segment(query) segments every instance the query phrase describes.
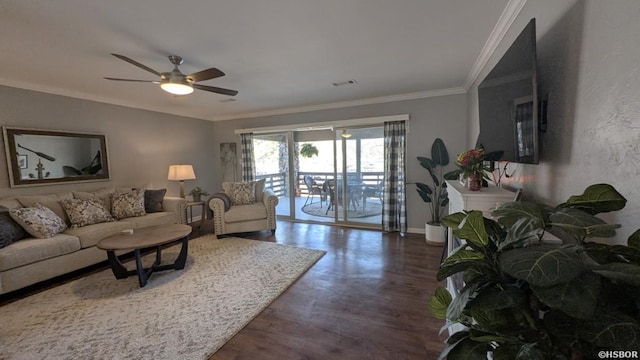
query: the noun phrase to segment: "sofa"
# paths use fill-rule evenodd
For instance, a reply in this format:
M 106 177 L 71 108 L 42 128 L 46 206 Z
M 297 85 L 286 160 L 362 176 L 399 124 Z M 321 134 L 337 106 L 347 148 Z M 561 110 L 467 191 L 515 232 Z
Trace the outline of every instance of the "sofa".
M 213 218 L 214 231 L 218 238 L 226 234 L 250 232 L 265 230 L 271 230 L 273 234 L 276 229 L 276 207 L 278 199 L 273 190 L 265 187 L 265 179 L 247 182 L 222 182 L 223 190 L 213 195 L 207 200 L 208 206 L 208 218 Z
M 12 197 L 0 199 L 0 206 L 4 211 L 1 224 L 6 227 L 11 218 L 15 221 L 12 225 L 18 224 L 23 227 L 27 236 L 16 241 L 4 242 L 0 252 L 0 295 L 107 260 L 106 251 L 97 248 L 96 244 L 103 238 L 121 232 L 126 229 L 136 229 L 154 225 L 178 223 L 186 224 L 186 199 L 165 196 L 166 190 L 150 190 L 130 188 L 107 188 L 92 192 L 72 192 Z M 60 226 L 55 230 L 47 229 L 43 235 L 36 231 L 36 237 L 33 233 L 32 223 L 22 224 L 19 215 L 31 211 L 41 211 L 47 214 L 53 213 L 54 223 L 51 227 Z M 143 197 L 144 209 L 140 210 L 140 193 Z M 3 241 L 8 238 L 3 232 Z

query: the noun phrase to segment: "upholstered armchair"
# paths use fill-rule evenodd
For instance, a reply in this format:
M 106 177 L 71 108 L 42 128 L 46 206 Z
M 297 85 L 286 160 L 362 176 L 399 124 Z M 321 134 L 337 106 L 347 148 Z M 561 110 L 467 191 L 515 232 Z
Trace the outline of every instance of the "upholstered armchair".
M 276 206 L 278 203 L 278 198 L 272 190 L 264 187 L 264 179 L 259 181 L 240 183 L 236 183 L 226 182 L 222 184 L 224 191 L 213 195 L 208 199 L 209 218 L 213 218 L 215 235 L 219 238 L 226 234 L 249 232 L 265 230 L 270 230 L 275 234 L 276 226 Z

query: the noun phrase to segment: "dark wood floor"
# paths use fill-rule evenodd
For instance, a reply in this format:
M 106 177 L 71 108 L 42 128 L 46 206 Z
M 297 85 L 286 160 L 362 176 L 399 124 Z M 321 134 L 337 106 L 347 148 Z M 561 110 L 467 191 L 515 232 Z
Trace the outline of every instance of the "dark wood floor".
M 445 336 L 437 334 L 444 322 L 436 319 L 429 313 L 427 302 L 438 283 L 435 279 L 442 248 L 426 246 L 423 235 L 409 235 L 405 237 L 375 231 L 314 224 L 279 222 L 276 233 L 263 232 L 242 236 L 249 238 L 328 251 L 313 267 L 214 355 L 209 359 L 436 359 L 444 347 Z M 211 229 L 204 225 L 203 232 L 211 233 Z
M 435 318 L 429 313 L 427 302 L 438 284 L 435 279 L 442 248 L 426 246 L 423 235 L 409 235 L 403 238 L 397 234 L 316 224 L 295 223 L 280 221 L 275 236 L 268 231 L 241 235 L 247 238 L 324 250 L 326 254 L 285 292 L 209 359 L 436 359 L 444 347 L 445 334 L 437 335 L 444 322 Z M 26 296 L 108 267 L 106 262 L 84 270 L 0 297 L 0 306 Z M 212 225 L 209 221 L 199 229 L 195 228 L 191 238 L 212 233 Z

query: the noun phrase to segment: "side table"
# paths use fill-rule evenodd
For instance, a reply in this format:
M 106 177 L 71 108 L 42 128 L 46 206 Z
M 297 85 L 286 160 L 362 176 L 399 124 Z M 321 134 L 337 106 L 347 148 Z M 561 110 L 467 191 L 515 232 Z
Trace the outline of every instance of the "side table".
M 201 218 L 200 223 L 198 227 L 198 229 L 200 229 L 205 218 L 205 210 L 206 212 L 205 206 L 205 202 L 203 201 L 191 201 L 186 204 L 187 217 L 189 220 L 189 224 L 193 223 L 193 207 L 200 206 L 201 206 Z

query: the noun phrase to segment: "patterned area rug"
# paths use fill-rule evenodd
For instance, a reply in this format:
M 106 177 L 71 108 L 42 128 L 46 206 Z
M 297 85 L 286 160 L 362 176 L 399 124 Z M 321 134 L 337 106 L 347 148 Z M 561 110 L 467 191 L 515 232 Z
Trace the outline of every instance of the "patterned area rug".
M 184 270 L 159 272 L 152 275 L 146 287 L 139 288 L 136 276 L 117 281 L 109 269 L 0 307 L 0 359 L 205 359 L 216 351 L 273 301 L 314 264 L 326 252 L 272 243 L 235 238 L 216 239 L 212 234 L 190 241 L 188 262 Z M 162 252 L 164 262 L 172 262 L 180 249 L 178 245 Z M 144 258 L 152 262 L 154 254 Z
M 348 218 L 360 218 L 372 216 L 380 216 L 382 212 L 382 206 L 378 200 L 374 199 L 367 201 L 366 209 L 362 210 L 362 205 L 361 203 L 357 206 L 355 211 L 351 205 L 347 214 Z M 334 218 L 334 208 L 333 208 L 327 212 L 327 206 L 326 202 L 322 204 L 322 207 L 320 207 L 320 202 L 315 199 L 315 202 L 307 205 L 302 208 L 303 212 L 310 215 L 323 217 L 327 217 Z

